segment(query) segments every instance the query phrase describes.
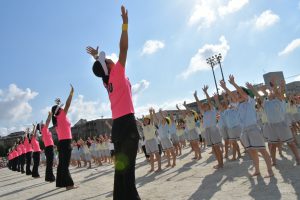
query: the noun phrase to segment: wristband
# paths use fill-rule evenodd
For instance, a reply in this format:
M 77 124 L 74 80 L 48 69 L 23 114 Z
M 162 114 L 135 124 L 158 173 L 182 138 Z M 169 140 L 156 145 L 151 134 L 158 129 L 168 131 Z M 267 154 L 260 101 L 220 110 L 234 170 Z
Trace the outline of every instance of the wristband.
M 127 31 L 128 29 L 128 24 L 122 24 L 122 31 Z

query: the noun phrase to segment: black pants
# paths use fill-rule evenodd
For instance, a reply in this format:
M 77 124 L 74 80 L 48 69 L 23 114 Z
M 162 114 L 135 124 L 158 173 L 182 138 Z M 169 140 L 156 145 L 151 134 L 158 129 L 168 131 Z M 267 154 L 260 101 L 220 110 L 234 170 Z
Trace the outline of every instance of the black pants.
M 140 198 L 136 188 L 135 181 L 135 164 L 138 147 L 139 136 L 134 115 L 133 114 L 129 114 L 114 120 L 113 119 L 112 136 L 112 140 L 114 144 L 115 152 L 115 168 L 114 183 L 113 200 L 140 200 Z
M 20 169 L 22 173 L 25 173 L 24 168 L 26 156 L 26 154 L 22 154 L 20 157 Z
M 59 162 L 58 164 L 57 171 L 56 183 L 56 187 L 64 187 L 73 186 L 74 184 L 71 176 L 69 170 L 69 166 L 71 155 L 72 148 L 71 145 L 71 139 L 67 139 L 69 140 L 60 140 L 58 143 Z
M 31 164 L 32 152 L 27 152 L 26 155 L 26 175 L 31 175 L 32 173 L 30 168 Z
M 49 147 L 45 147 L 46 164 L 45 179 L 45 181 L 49 181 L 50 182 L 55 181 L 55 177 L 53 173 L 53 163 L 54 155 L 53 146 L 47 146 Z
M 40 177 L 38 170 L 39 165 L 40 161 L 40 152 L 33 152 L 33 157 L 32 155 L 33 159 L 33 164 L 32 173 L 32 177 Z
M 15 157 L 12 161 L 12 171 L 17 171 L 17 163 L 18 157 Z
M 17 171 L 20 172 L 21 170 L 21 156 L 20 154 L 17 158 Z

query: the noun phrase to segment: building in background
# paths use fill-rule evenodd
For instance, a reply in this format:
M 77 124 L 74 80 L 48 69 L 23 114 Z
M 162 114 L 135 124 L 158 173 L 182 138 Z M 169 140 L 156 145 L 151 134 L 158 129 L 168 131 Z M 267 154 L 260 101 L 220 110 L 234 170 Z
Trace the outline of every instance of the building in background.
M 266 86 L 270 87 L 270 83 L 273 77 L 275 77 L 277 81 L 276 84 L 276 85 L 280 85 L 281 81 L 285 81 L 285 79 L 282 71 L 279 71 L 275 72 L 271 72 L 264 74 L 263 75 L 264 81 Z
M 286 91 L 287 95 L 292 94 L 298 94 L 299 96 L 300 92 L 300 81 L 293 81 L 295 82 L 291 82 L 287 84 L 286 85 Z

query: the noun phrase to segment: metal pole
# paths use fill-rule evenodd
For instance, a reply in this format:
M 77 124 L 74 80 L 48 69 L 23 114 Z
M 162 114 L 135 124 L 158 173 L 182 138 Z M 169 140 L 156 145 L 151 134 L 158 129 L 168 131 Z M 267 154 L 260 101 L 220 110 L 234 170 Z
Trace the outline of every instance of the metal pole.
M 219 61 L 218 59 L 220 67 L 222 76 L 222 80 L 224 81 L 224 77 L 222 68 L 221 63 L 220 59 Z
M 219 95 L 217 84 L 215 75 L 214 70 L 213 64 L 211 64 L 211 66 L 214 78 L 215 86 L 217 91 L 218 97 Z

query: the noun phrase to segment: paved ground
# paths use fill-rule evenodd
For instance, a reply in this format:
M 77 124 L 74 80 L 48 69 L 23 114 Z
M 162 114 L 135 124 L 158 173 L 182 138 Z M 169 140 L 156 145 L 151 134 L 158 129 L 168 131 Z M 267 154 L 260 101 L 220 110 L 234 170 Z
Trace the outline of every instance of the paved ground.
M 270 179 L 265 179 L 261 177 L 250 178 L 247 171 L 252 169 L 252 163 L 246 155 L 240 161 L 225 161 L 225 167 L 217 172 L 212 168 L 215 163 L 214 157 L 209 152 L 209 148 L 204 151 L 202 160 L 196 162 L 191 160 L 193 154 L 189 154 L 189 149 L 185 149 L 182 156 L 178 159 L 177 166 L 172 169 L 164 169 L 161 173 L 157 174 L 153 173 L 147 174 L 149 167 L 145 161 L 143 154 L 139 154 L 137 159 L 136 182 L 141 198 L 147 200 L 160 200 L 164 199 L 168 200 L 203 199 L 261 199 L 265 200 L 270 199 L 274 200 L 279 199 L 300 199 L 300 166 L 295 166 L 295 161 L 290 155 L 290 151 L 285 151 L 285 158 L 279 158 L 278 162 L 278 166 L 274 169 L 275 177 Z M 105 166 L 89 169 L 82 169 L 71 168 L 71 172 L 74 182 L 80 186 L 79 189 L 68 191 L 64 189 L 56 188 L 54 183 L 48 183 L 44 182 L 44 167 L 39 168 L 42 178 L 36 179 L 5 169 L 0 169 L 0 199 L 53 199 L 57 200 L 68 199 L 112 199 L 113 175 L 113 168 L 110 164 Z M 265 164 L 261 159 L 261 171 L 263 175 L 267 173 Z

